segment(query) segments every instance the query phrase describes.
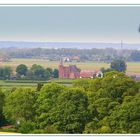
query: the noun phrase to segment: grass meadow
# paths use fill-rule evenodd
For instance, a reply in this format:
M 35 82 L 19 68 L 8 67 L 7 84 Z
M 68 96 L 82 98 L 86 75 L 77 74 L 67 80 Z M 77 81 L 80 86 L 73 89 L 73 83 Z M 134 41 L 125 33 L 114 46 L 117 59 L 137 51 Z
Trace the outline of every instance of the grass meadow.
M 66 86 L 72 86 L 72 85 L 73 80 L 71 79 L 51 79 L 53 80 L 44 81 L 30 80 L 0 80 L 0 88 L 5 89 L 20 88 L 20 87 L 25 88 L 32 88 L 30 87 L 34 88 L 37 88 L 37 84 L 40 83 L 46 84 L 51 82 L 55 82 Z
M 0 81 L 0 87 L 4 89 L 10 89 L 16 87 L 26 87 L 24 88 L 31 87 L 35 88 L 37 87 L 37 83 L 42 83 L 55 82 L 68 86 L 71 86 L 72 82 L 72 80 L 70 79 L 63 79 L 61 80 L 57 79 L 53 79 L 49 81 L 41 81 L 23 80 L 14 80 Z M 11 61 L 10 62 L 6 62 L 0 63 L 0 67 L 7 66 L 9 66 L 13 68 L 13 71 L 15 71 L 16 67 L 20 64 L 24 64 L 28 66 L 29 68 L 34 64 L 38 64 L 46 68 L 49 67 L 54 68 L 58 68 L 59 62 L 57 61 L 49 61 L 41 59 L 11 59 Z M 68 62 L 66 63 L 65 61 L 64 65 L 66 65 L 66 66 L 74 64 L 77 65 L 78 68 L 83 69 L 99 69 L 103 67 L 105 68 L 109 68 L 110 66 L 111 65 L 106 63 L 100 62 Z M 140 73 L 140 62 L 128 62 L 127 65 L 127 73 Z
M 11 59 L 11 61 L 10 62 L 6 62 L 0 63 L 1 68 L 3 66 L 10 66 L 15 70 L 17 66 L 17 65 L 21 64 L 25 64 L 29 67 L 30 67 L 34 64 L 38 64 L 44 67 L 58 68 L 59 62 L 60 61 L 49 61 L 41 59 Z M 102 62 L 65 62 L 64 65 L 69 66 L 67 65 L 73 64 L 77 65 L 78 68 L 83 69 L 90 69 L 88 70 L 95 69 L 99 69 L 103 67 L 105 68 L 109 68 L 110 66 L 110 64 Z M 128 62 L 127 65 L 127 72 L 130 73 L 140 73 L 140 62 Z

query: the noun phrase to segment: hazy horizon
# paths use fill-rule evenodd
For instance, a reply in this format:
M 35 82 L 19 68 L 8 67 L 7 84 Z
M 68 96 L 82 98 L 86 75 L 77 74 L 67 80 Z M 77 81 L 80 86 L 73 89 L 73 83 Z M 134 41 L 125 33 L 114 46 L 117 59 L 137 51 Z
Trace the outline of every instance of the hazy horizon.
M 0 41 L 14 41 L 37 42 L 63 42 L 98 43 L 119 43 L 122 39 L 124 43 L 135 44 L 140 43 L 140 35 L 138 30 L 140 23 L 139 19 L 140 7 L 135 7 L 131 6 L 127 7 L 110 7 L 106 6 L 102 7 L 72 7 L 63 7 L 59 6 L 55 7 L 54 6 L 44 7 L 30 7 L 32 6 L 25 7 L 19 6 L 21 7 L 13 7 L 15 6 L 7 7 L 0 7 Z
M 88 41 L 90 42 L 86 41 L 85 42 L 81 41 L 42 41 L 28 40 L 0 40 L 0 42 L 23 42 L 36 43 L 84 43 L 82 44 L 86 43 L 90 43 L 88 44 L 96 43 L 94 44 L 98 43 L 97 44 L 99 43 L 104 44 L 121 44 L 121 42 L 122 41 L 116 42 L 101 42 L 103 41 L 97 42 L 92 42 Z M 133 42 L 129 42 L 131 43 L 127 42 L 122 42 L 124 44 L 140 44 L 140 42 L 137 43 Z

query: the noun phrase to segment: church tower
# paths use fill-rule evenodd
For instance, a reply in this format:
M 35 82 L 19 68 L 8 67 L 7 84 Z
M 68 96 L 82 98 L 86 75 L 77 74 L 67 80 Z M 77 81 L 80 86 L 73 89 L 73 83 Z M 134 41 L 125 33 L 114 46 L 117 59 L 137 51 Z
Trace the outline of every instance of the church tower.
M 59 77 L 60 79 L 64 78 L 64 69 L 63 62 L 63 58 L 61 56 L 60 60 L 59 69 L 58 67 L 59 73 Z
M 61 56 L 60 61 L 60 65 L 64 66 L 63 65 L 63 58 Z

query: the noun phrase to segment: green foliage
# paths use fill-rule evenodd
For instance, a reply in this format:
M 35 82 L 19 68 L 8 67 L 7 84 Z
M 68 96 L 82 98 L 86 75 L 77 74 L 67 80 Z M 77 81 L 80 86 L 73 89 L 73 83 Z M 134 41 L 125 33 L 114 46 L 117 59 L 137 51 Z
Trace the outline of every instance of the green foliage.
M 140 116 L 140 101 L 139 84 L 132 79 L 126 76 L 123 72 L 112 71 L 105 73 L 103 78 L 87 79 L 80 79 L 74 80 L 73 87 L 66 87 L 56 83 L 48 83 L 44 85 L 38 84 L 36 91 L 31 89 L 21 88 L 17 89 L 13 89 L 4 93 L 0 92 L 0 109 L 0 113 L 5 115 L 6 119 L 11 123 L 15 125 L 19 132 L 23 133 L 48 134 L 56 134 L 60 133 L 69 134 L 78 134 L 84 133 L 88 134 L 121 133 L 140 133 L 140 124 L 139 120 Z M 6 96 L 4 101 L 4 95 Z
M 52 76 L 53 78 L 53 70 L 50 68 L 44 69 L 42 66 L 35 64 L 33 65 L 32 66 L 30 70 L 31 72 L 30 71 L 29 76 L 32 75 L 31 79 L 40 80 L 47 80 L 51 78 Z
M 62 132 L 63 133 L 82 133 L 83 130 L 86 123 L 89 119 L 90 115 L 89 117 L 87 109 L 88 105 L 88 100 L 86 95 L 84 91 L 81 90 L 76 88 L 77 89 L 73 88 L 75 89 L 69 89 L 63 92 L 58 98 L 57 102 L 57 106 L 53 108 L 49 114 L 48 114 L 50 119 L 52 123 L 58 126 L 58 130 Z
M 45 71 L 43 67 L 39 65 L 35 64 L 33 66 L 32 64 L 31 70 L 33 74 L 34 79 L 43 79 Z
M 92 134 L 97 133 L 97 131 L 99 127 L 98 125 L 99 121 L 97 118 L 93 118 L 90 122 L 85 125 L 85 131 L 84 129 L 83 133 L 88 134 Z
M 57 129 L 59 131 L 62 133 L 82 133 L 83 128 L 84 130 L 84 125 L 88 119 L 88 114 L 87 110 L 88 102 L 85 92 L 79 89 L 67 89 L 63 86 L 61 86 L 55 83 L 54 83 L 43 86 L 40 92 L 39 96 L 37 100 L 37 109 L 39 128 L 41 129 L 45 129 L 49 126 L 53 124 Z
M 94 80 L 90 79 L 77 79 L 73 81 L 73 87 L 83 88 L 85 91 L 89 90 L 90 86 L 90 83 Z
M 114 71 L 114 69 L 110 68 L 104 69 L 106 68 L 102 68 L 100 69 L 102 72 L 103 73 Z
M 15 123 L 23 121 L 32 120 L 34 119 L 35 112 L 34 107 L 35 102 L 38 94 L 34 91 L 31 89 L 20 88 L 13 91 L 13 92 L 8 95 L 7 96 L 5 100 L 4 113 L 6 118 L 14 122 Z
M 104 79 L 103 77 L 100 81 L 100 85 L 98 89 L 96 87 L 96 92 L 98 92 L 98 97 L 108 97 L 117 101 L 121 102 L 123 97 L 129 95 L 133 95 L 137 93 L 138 91 L 138 87 L 137 89 L 136 85 L 135 81 L 134 81 L 130 78 L 126 76 L 122 73 L 117 72 L 113 71 L 115 72 L 109 72 L 105 74 Z
M 4 123 L 4 119 L 3 112 L 4 102 L 5 96 L 3 92 L 2 92 L 0 88 L 0 126 Z
M 91 116 L 91 120 L 85 125 L 85 128 L 84 133 L 112 133 L 112 128 L 108 124 L 105 118 L 108 116 L 110 116 L 114 110 L 120 106 L 124 101 L 128 101 L 132 99 L 129 97 L 134 97 L 137 95 L 138 91 L 138 87 L 135 81 L 128 77 L 123 73 L 117 72 L 118 71 L 113 71 L 111 72 L 107 72 L 104 76 L 103 78 L 90 79 L 82 79 L 74 81 L 74 86 L 77 87 L 83 88 L 87 92 L 88 100 L 89 104 L 88 109 L 90 113 L 88 114 Z M 117 119 L 119 119 L 118 117 L 115 122 L 117 122 Z
M 53 73 L 53 69 L 51 68 L 47 68 L 46 71 L 48 71 L 50 74 L 51 76 Z
M 25 134 L 32 133 L 32 132 L 35 128 L 36 126 L 34 125 L 36 124 L 31 121 L 24 121 L 22 122 L 21 122 L 19 126 L 18 131 L 19 132 L 23 134 Z
M 44 79 L 48 80 L 49 79 L 52 77 L 52 72 L 49 72 L 51 71 L 47 69 L 45 70 L 44 71 Z
M 45 129 L 36 129 L 31 132 L 31 133 L 36 134 L 57 134 L 61 133 L 57 130 L 56 126 L 52 125 L 48 125 Z
M 125 62 L 126 61 L 119 59 L 121 60 L 115 60 L 111 62 L 111 66 L 110 64 L 111 69 L 121 72 L 125 72 L 126 70 L 127 66 Z
M 15 128 L 0 128 L 0 132 L 17 132 L 17 129 Z
M 40 91 L 43 86 L 43 83 L 38 83 L 37 86 L 37 91 Z
M 41 129 L 46 127 L 47 125 L 47 119 L 46 121 L 48 112 L 49 111 L 54 107 L 56 106 L 56 102 L 57 98 L 59 95 L 60 94 L 62 93 L 65 88 L 64 86 L 56 84 L 57 83 L 50 83 L 45 85 L 41 88 L 41 89 L 39 93 L 38 99 L 37 99 L 35 107 L 36 107 L 37 119 L 38 122 Z
M 30 69 L 28 69 L 26 65 L 22 64 L 21 64 L 17 66 L 16 70 L 17 74 L 17 78 L 20 79 L 35 80 L 48 80 L 52 78 L 58 78 L 58 69 L 54 69 L 53 71 L 53 69 L 48 67 L 48 68 L 45 69 L 45 68 L 39 65 L 35 64 L 34 63 Z M 9 71 L 10 74 L 8 75 L 8 67 L 7 67 L 3 70 L 4 69 L 0 69 L 0 75 L 4 75 L 6 77 L 0 76 L 4 78 L 2 79 L 7 79 L 5 78 L 9 79 L 11 74 L 11 71 Z
M 113 111 L 110 116 L 107 117 L 106 122 L 111 128 L 113 133 L 140 133 L 140 124 L 139 120 L 140 114 L 140 94 L 138 94 L 134 97 L 130 99 L 132 100 L 128 100 L 128 97 L 126 101 L 125 99 L 124 101 L 121 106 L 120 106 L 114 110 Z
M 2 67 L 4 68 L 0 68 L 0 79 L 5 80 L 10 79 L 12 73 L 12 69 L 9 67 Z
M 59 73 L 58 70 L 59 69 L 54 69 L 53 73 L 53 77 L 56 78 L 58 78 L 59 74 L 57 73 Z
M 123 98 L 124 97 L 128 95 L 135 95 L 138 91 L 137 85 L 136 85 L 135 81 L 128 77 L 123 73 L 117 72 L 118 71 L 113 71 L 105 74 L 103 78 L 89 79 L 79 79 L 74 81 L 73 86 L 76 87 L 83 88 L 87 93 L 87 91 L 91 92 L 95 94 L 96 92 L 96 95 L 94 95 L 94 98 L 98 99 L 99 98 L 110 98 L 117 101 L 121 102 Z
M 101 132 L 102 134 L 106 133 L 110 133 L 111 132 L 111 128 L 108 126 L 103 126 L 98 130 L 100 134 Z
M 17 74 L 21 75 L 19 76 L 24 75 L 25 76 L 27 72 L 28 69 L 26 65 L 22 64 L 21 64 L 17 66 L 16 70 Z

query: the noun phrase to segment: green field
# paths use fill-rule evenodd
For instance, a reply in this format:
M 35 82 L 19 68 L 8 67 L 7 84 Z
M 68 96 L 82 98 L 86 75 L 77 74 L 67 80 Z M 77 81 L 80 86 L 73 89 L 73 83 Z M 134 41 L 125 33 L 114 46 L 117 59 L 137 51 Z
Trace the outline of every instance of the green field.
M 72 85 L 73 80 L 69 79 L 61 79 L 63 80 L 57 79 L 51 79 L 53 80 L 45 81 L 40 81 L 26 80 L 0 80 L 0 87 L 3 89 L 9 89 L 21 87 L 28 88 L 29 87 L 36 88 L 38 83 L 41 83 L 46 84 L 51 82 L 55 82 L 63 85 L 70 86 Z
M 10 62 L 6 62 L 0 63 L 1 68 L 3 66 L 11 66 L 14 70 L 17 66 L 17 65 L 21 64 L 25 64 L 29 67 L 30 67 L 34 64 L 38 64 L 42 66 L 47 68 L 48 67 L 54 68 L 58 68 L 59 62 L 57 61 L 49 61 L 41 59 L 11 59 L 11 61 Z M 66 66 L 72 64 L 78 65 L 77 66 L 78 68 L 83 69 L 99 69 L 103 67 L 106 68 L 108 68 L 110 64 L 105 63 L 101 62 L 68 62 L 63 64 L 66 65 Z M 127 65 L 127 72 L 130 73 L 140 73 L 140 62 L 128 62 Z
M 24 88 L 31 87 L 35 87 L 38 85 L 35 83 L 26 83 L 14 82 L 10 82 L 10 83 L 6 81 L 2 81 L 1 79 L 0 83 L 0 87 L 3 89 L 8 89 L 22 87 L 26 87 Z
M 44 83 L 52 82 L 52 81 L 65 85 L 70 86 L 72 82 L 72 80 L 68 79 L 58 80 L 60 79 L 53 79 L 49 81 L 37 81 L 27 80 L 21 81 L 15 80 L 17 81 L 0 81 L 0 87 L 2 87 L 4 89 L 10 89 L 16 87 L 31 87 L 35 88 L 37 87 L 37 83 L 41 82 Z M 34 64 L 38 64 L 46 68 L 49 67 L 54 68 L 58 68 L 59 62 L 57 61 L 50 61 L 38 59 L 11 59 L 11 61 L 10 62 L 6 62 L 0 63 L 0 67 L 7 66 L 13 67 L 14 72 L 17 65 L 21 64 L 25 64 L 29 67 L 30 67 Z M 74 64 L 77 65 L 78 68 L 83 69 L 99 69 L 103 67 L 105 68 L 109 68 L 109 64 L 101 62 L 68 62 L 63 64 L 66 65 L 66 66 Z M 140 62 L 128 62 L 127 65 L 127 73 L 140 73 Z

